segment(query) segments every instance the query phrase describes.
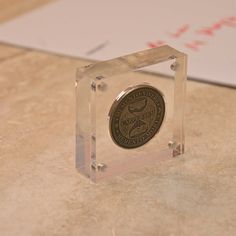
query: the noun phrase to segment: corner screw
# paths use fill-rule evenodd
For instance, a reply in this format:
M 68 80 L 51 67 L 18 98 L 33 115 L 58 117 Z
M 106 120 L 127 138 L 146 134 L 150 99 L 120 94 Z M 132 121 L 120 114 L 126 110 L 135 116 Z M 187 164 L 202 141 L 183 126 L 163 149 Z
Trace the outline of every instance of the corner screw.
M 98 84 L 98 86 L 97 86 L 100 91 L 105 91 L 107 88 L 107 84 L 104 82 L 100 82 L 102 83 Z
M 104 76 L 97 76 L 96 78 L 97 80 L 101 80 L 104 79 Z
M 172 141 L 169 141 L 168 146 L 170 149 L 175 149 L 176 147 L 176 142 Z
M 105 170 L 107 167 L 107 165 L 103 163 L 99 163 L 97 166 L 97 170 L 100 171 L 105 171 Z
M 91 89 L 94 91 L 96 91 L 96 83 L 93 81 L 91 84 Z
M 170 70 L 176 71 L 178 69 L 179 65 L 177 62 L 173 62 L 175 63 L 171 64 L 170 68 L 172 69 Z

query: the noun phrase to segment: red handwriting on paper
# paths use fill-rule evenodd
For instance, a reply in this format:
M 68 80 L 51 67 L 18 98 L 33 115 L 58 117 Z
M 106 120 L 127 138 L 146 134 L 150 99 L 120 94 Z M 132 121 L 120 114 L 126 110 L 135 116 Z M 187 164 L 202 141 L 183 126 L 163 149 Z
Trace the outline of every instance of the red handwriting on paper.
M 214 36 L 215 29 L 218 29 L 222 26 L 219 24 L 218 23 L 217 27 L 205 27 L 200 30 L 197 31 L 197 33 L 209 36 Z
M 199 51 L 200 47 L 204 45 L 206 43 L 203 41 L 199 40 L 195 40 L 189 43 L 185 43 L 185 46 L 190 49 L 195 51 Z
M 162 46 L 166 44 L 166 42 L 161 40 L 158 40 L 154 42 L 149 42 L 147 43 L 149 47 L 150 48 L 154 48 Z
M 199 52 L 201 48 L 209 42 L 205 38 L 203 39 L 199 36 L 204 36 L 204 35 L 208 36 L 215 37 L 215 32 L 220 30 L 226 27 L 236 28 L 236 16 L 232 16 L 221 19 L 210 26 L 206 27 L 203 27 L 197 30 L 193 31 L 195 34 L 196 39 L 194 39 L 190 42 L 183 42 L 184 47 L 185 47 L 195 52 Z M 168 36 L 176 39 L 181 40 L 181 36 L 189 31 L 190 31 L 191 28 L 189 24 L 185 24 L 181 26 L 173 33 L 168 33 Z M 149 48 L 153 48 L 165 45 L 167 40 L 165 41 L 161 40 L 157 40 L 152 42 L 148 42 L 147 44 Z
M 186 24 L 182 26 L 176 30 L 177 31 L 173 33 L 169 33 L 170 36 L 174 38 L 179 38 L 179 37 L 190 29 L 190 26 L 187 24 Z
M 234 17 L 230 17 L 224 18 L 217 22 L 212 25 L 213 26 L 208 27 L 204 27 L 201 29 L 196 31 L 196 33 L 197 33 L 209 36 L 214 36 L 215 31 L 222 29 L 223 26 L 234 27 L 236 27 L 236 17 L 232 16 Z
M 231 27 L 236 27 L 236 16 L 230 16 L 232 17 L 228 17 L 221 20 L 223 21 L 221 21 L 222 25 L 223 25 Z

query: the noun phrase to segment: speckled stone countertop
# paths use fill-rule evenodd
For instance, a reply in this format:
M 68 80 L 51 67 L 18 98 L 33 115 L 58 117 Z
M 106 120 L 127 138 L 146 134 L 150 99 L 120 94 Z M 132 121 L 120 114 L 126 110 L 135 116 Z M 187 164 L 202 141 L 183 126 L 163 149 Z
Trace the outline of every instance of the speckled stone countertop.
M 188 81 L 186 116 L 186 152 L 182 157 L 161 163 L 155 166 L 114 178 L 98 184 L 93 184 L 79 174 L 74 167 L 75 133 L 75 110 L 74 83 L 76 67 L 89 63 L 88 62 L 66 57 L 61 57 L 40 52 L 12 47 L 4 44 L 0 44 L 0 235 L 9 236 L 39 236 L 43 235 L 84 236 L 169 236 L 177 235 L 190 236 L 231 236 L 236 235 L 236 90 L 228 88 Z M 137 76 L 154 76 L 146 74 L 140 74 Z

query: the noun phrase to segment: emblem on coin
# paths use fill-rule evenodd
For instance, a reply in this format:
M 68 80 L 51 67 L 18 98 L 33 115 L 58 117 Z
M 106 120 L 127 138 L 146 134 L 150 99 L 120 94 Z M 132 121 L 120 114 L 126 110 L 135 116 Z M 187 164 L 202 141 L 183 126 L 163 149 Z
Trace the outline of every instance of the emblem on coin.
M 163 96 L 161 92 L 155 88 L 151 86 L 147 85 L 139 85 L 126 90 L 121 93 L 113 104 L 111 108 L 109 113 L 110 121 L 110 134 L 114 142 L 121 147 L 130 149 L 139 147 L 143 145 L 153 138 L 160 128 L 162 124 L 165 114 L 165 104 Z

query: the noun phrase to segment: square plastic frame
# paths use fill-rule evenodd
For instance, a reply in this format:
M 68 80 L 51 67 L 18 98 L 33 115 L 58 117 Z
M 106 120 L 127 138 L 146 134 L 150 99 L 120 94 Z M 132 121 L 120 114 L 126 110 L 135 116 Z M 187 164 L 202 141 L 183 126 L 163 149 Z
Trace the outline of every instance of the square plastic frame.
M 76 83 L 76 168 L 83 174 L 95 182 L 110 176 L 121 174 L 148 165 L 153 165 L 162 160 L 167 160 L 184 153 L 184 110 L 186 85 L 187 55 L 176 50 L 167 45 L 160 47 L 146 50 L 127 55 L 106 61 L 94 63 L 77 70 Z M 112 104 L 127 88 L 131 88 L 141 84 L 147 84 L 156 88 L 163 94 L 166 106 L 166 114 L 160 132 L 156 135 L 146 144 L 137 148 L 131 149 L 125 149 L 115 144 L 109 132 L 109 114 Z M 174 75 L 174 79 L 164 79 L 153 75 L 147 76 L 135 72 L 146 67 L 166 61 L 171 61 L 170 70 Z

